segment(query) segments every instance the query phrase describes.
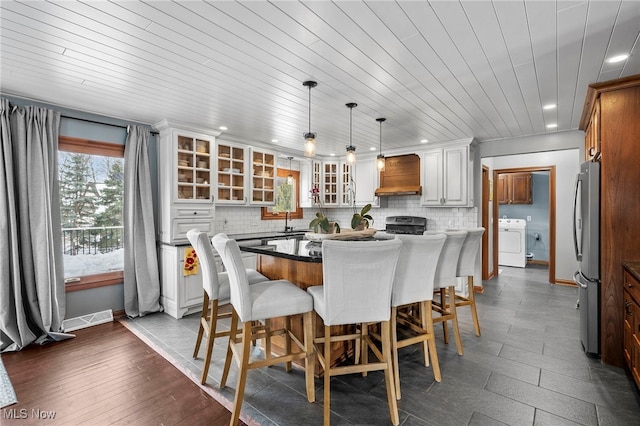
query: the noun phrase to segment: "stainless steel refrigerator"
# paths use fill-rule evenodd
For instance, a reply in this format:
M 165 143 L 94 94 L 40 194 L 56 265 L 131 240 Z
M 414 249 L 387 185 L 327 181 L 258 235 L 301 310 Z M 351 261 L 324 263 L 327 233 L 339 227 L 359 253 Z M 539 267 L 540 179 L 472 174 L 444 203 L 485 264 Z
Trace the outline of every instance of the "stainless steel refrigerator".
M 580 313 L 580 337 L 585 352 L 596 355 L 600 355 L 600 225 L 600 162 L 586 162 L 581 165 L 580 172 L 577 176 L 575 185 L 573 219 L 574 225 L 573 235 L 576 258 L 579 263 L 579 268 L 574 275 L 574 280 L 577 284 L 579 293 L 578 306 Z

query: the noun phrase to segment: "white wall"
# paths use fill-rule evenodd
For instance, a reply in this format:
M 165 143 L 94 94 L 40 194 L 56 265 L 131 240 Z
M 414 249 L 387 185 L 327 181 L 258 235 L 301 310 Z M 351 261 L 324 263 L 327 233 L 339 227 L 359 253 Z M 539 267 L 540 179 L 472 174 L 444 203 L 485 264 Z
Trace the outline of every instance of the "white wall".
M 584 143 L 584 134 L 580 131 L 575 131 L 556 134 L 497 141 L 500 145 L 490 144 L 483 150 L 484 143 L 480 144 L 482 164 L 490 168 L 492 174 L 494 169 L 529 167 L 556 166 L 556 280 L 562 280 L 571 281 L 574 273 L 577 268 L 577 262 L 574 256 L 572 230 L 573 189 L 576 175 L 583 157 L 581 148 Z M 509 152 L 513 155 L 489 156 L 497 152 Z M 556 149 L 540 152 L 525 152 L 552 148 Z M 502 145 L 503 150 L 495 150 L 498 146 Z

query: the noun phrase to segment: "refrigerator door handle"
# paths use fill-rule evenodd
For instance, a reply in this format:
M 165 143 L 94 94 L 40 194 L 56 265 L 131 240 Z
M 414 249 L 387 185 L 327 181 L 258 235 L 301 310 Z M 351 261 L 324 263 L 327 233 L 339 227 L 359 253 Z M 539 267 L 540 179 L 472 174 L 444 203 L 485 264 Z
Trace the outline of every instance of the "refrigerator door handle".
M 574 248 L 577 260 L 580 261 L 582 260 L 581 242 L 582 241 L 578 242 L 578 229 L 580 226 L 580 233 L 582 226 L 581 219 L 577 218 L 578 204 L 578 196 L 580 192 L 582 183 L 580 173 L 576 179 L 574 194 L 573 222 L 573 234 Z
M 587 288 L 587 285 L 580 280 L 579 278 L 581 275 L 580 271 L 576 271 L 574 274 L 573 279 L 576 285 L 585 289 Z

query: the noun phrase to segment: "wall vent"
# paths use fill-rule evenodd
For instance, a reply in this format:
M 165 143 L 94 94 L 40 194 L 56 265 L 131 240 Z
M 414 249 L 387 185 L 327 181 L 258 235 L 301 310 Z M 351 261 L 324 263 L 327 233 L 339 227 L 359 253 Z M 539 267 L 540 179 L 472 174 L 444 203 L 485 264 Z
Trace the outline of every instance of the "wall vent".
M 113 315 L 112 310 L 106 310 L 104 311 L 98 312 L 64 320 L 62 326 L 63 332 L 68 332 L 92 326 L 110 322 L 113 322 Z

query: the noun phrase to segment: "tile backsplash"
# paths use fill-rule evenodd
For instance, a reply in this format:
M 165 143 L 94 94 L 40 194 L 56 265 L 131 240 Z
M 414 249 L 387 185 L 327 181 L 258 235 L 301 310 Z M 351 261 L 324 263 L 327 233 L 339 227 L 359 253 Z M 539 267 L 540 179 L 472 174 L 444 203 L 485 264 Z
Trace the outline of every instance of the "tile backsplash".
M 370 213 L 374 220 L 373 227 L 384 230 L 386 217 L 402 215 L 427 217 L 427 230 L 442 230 L 448 228 L 467 228 L 479 226 L 480 220 L 477 208 L 429 208 L 420 206 L 420 196 L 398 196 L 388 198 L 386 207 L 372 209 Z M 254 207 L 216 206 L 215 231 L 231 234 L 278 231 L 284 230 L 284 220 L 261 220 L 261 207 Z M 350 227 L 350 221 L 353 214 L 353 208 L 326 208 L 325 212 L 330 219 L 336 221 L 343 227 Z M 296 229 L 307 229 L 309 223 L 315 216 L 317 208 L 304 208 L 304 219 L 291 219 L 288 223 Z

